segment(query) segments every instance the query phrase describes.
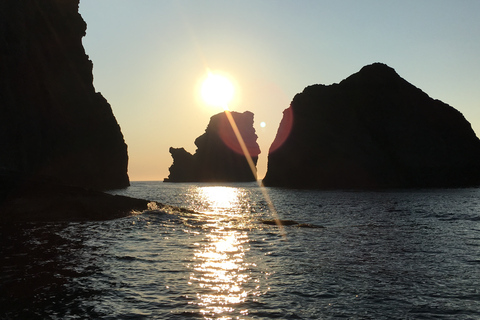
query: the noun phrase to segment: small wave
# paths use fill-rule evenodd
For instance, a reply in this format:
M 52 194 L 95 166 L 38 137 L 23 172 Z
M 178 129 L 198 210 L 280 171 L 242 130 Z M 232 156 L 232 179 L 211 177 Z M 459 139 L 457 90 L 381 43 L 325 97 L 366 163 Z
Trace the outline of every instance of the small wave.
M 116 259 L 122 261 L 133 261 L 137 259 L 136 257 L 130 256 L 116 256 Z
M 197 214 L 199 213 L 193 210 L 181 207 L 172 206 L 152 201 L 147 204 L 147 209 L 142 212 L 142 213 L 161 214 L 179 214 L 186 213 L 193 214 Z
M 480 259 L 476 259 L 478 260 L 467 260 L 466 262 L 467 264 L 471 264 L 475 265 L 476 264 L 480 264 Z
M 292 220 L 278 220 L 273 219 L 269 220 L 261 220 L 261 223 L 267 225 L 279 225 L 279 224 L 283 226 L 293 226 L 303 228 L 325 228 L 324 226 L 306 223 L 300 223 L 296 221 Z

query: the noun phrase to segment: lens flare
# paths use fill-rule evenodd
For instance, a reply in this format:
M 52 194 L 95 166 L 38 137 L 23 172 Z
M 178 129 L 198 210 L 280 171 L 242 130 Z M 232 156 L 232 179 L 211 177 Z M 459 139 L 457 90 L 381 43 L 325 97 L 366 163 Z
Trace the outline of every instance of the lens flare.
M 290 108 L 285 109 L 283 113 L 284 115 L 281 122 L 277 132 L 275 139 L 271 145 L 269 152 L 270 153 L 274 152 L 277 149 L 286 141 L 290 134 L 292 129 L 294 120 L 292 107 L 288 107 Z
M 246 159 L 249 165 L 254 176 L 257 177 L 257 169 L 249 152 L 242 136 L 241 135 L 239 130 L 230 112 L 227 109 L 225 112 L 234 132 L 243 152 Z M 278 227 L 283 238 L 286 239 L 286 235 L 275 208 L 263 184 L 259 179 L 257 182 L 270 210 L 271 214 L 274 216 L 276 224 Z

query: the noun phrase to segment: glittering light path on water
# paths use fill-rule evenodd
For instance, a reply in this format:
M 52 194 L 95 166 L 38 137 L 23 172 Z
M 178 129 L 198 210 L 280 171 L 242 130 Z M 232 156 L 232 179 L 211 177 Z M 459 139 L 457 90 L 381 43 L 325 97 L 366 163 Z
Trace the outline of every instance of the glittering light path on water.
M 204 221 L 202 228 L 208 231 L 204 240 L 200 243 L 194 243 L 199 248 L 194 250 L 193 264 L 189 284 L 197 286 L 197 301 L 193 302 L 200 307 L 200 311 L 206 319 L 231 319 L 230 315 L 235 314 L 243 316 L 248 315 L 248 308 L 242 309 L 241 304 L 245 302 L 247 298 L 261 295 L 258 280 L 252 278 L 251 271 L 256 265 L 245 260 L 245 254 L 248 249 L 247 245 L 249 241 L 246 225 L 251 222 L 247 214 L 239 211 L 240 203 L 240 192 L 237 188 L 221 187 L 206 187 L 198 189 L 199 195 L 209 206 L 210 210 L 202 214 Z

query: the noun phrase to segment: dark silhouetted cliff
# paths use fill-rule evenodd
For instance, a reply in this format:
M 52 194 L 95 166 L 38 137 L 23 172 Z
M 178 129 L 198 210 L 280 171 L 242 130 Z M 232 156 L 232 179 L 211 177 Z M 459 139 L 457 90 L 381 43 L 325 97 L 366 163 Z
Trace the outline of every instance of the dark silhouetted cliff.
M 275 140 L 270 149 L 268 159 L 268 169 L 264 182 L 268 186 L 319 188 L 373 188 L 396 187 L 448 187 L 471 186 L 480 184 L 480 143 L 469 123 L 458 110 L 440 101 L 432 99 L 425 93 L 403 79 L 391 68 L 384 64 L 376 63 L 368 66 L 337 84 L 309 86 L 295 96 L 290 106 L 285 112 Z
M 78 11 L 79 0 L 0 1 L 0 178 L 7 177 L 8 182 L 13 177 L 28 179 L 53 181 L 59 183 L 101 189 L 125 187 L 129 184 L 127 172 L 127 148 L 120 129 L 108 103 L 100 93 L 96 93 L 93 86 L 92 65 L 82 46 L 82 38 L 85 34 L 86 25 Z
M 195 141 L 197 148 L 196 152 L 193 156 L 182 148 L 169 148 L 173 158 L 173 165 L 169 168 L 170 172 L 169 177 L 164 181 L 171 182 L 238 182 L 255 181 L 256 177 L 252 172 L 244 155 L 225 113 L 222 113 L 212 116 L 204 134 L 198 137 Z M 259 147 L 256 141 L 257 137 L 253 124 L 253 113 L 247 111 L 243 113 L 231 112 L 253 160 L 256 165 L 260 151 Z

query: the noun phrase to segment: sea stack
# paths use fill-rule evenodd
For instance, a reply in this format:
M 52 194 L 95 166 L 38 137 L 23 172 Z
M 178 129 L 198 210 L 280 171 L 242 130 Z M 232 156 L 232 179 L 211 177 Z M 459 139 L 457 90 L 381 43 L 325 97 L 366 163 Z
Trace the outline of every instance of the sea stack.
M 170 152 L 173 158 L 173 164 L 169 169 L 170 173 L 169 177 L 163 181 L 170 182 L 242 182 L 255 181 L 257 177 L 252 171 L 247 161 L 225 112 L 212 116 L 204 134 L 198 137 L 195 141 L 197 148 L 196 152 L 192 155 L 183 148 L 170 148 Z M 237 126 L 255 166 L 257 162 L 260 151 L 259 147 L 256 141 L 257 137 L 253 126 L 254 116 L 252 112 L 247 111 L 243 113 L 230 112 Z
M 109 189 L 129 186 L 127 148 L 122 133 L 109 104 L 101 94 L 96 92 L 93 85 L 92 64 L 85 52 L 82 43 L 86 30 L 86 24 L 78 12 L 79 0 L 32 0 L 28 1 L 0 1 L 0 180 L 38 180 L 97 189 Z
M 379 63 L 363 67 L 360 71 L 337 84 L 309 86 L 295 96 L 289 108 L 285 110 L 277 135 L 269 151 L 267 173 L 263 183 L 268 186 L 336 189 L 454 187 L 478 186 L 480 182 L 480 142 L 468 122 L 459 111 L 440 101 L 434 99 L 402 78 L 389 66 Z

